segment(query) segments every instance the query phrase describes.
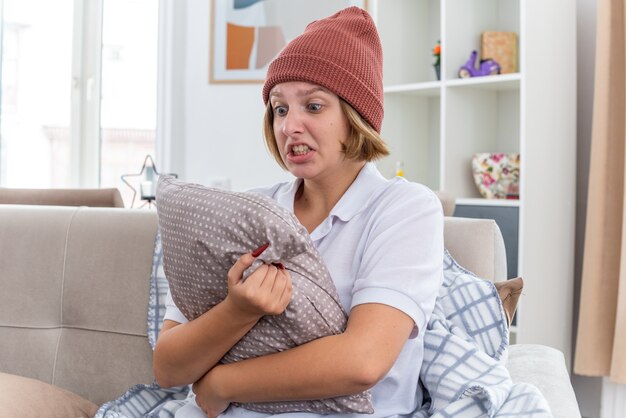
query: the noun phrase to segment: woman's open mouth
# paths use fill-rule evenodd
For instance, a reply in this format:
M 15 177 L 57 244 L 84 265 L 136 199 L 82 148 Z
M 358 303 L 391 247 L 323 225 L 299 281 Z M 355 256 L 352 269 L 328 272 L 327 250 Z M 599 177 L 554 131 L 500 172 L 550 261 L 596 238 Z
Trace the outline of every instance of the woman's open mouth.
M 291 152 L 294 156 L 298 156 L 307 154 L 310 150 L 310 148 L 306 145 L 301 144 L 303 145 L 297 145 L 293 147 Z
M 292 147 L 290 151 L 287 155 L 287 160 L 288 160 L 294 163 L 302 163 L 307 161 L 314 155 L 314 150 L 307 145 L 303 144 L 299 144 Z

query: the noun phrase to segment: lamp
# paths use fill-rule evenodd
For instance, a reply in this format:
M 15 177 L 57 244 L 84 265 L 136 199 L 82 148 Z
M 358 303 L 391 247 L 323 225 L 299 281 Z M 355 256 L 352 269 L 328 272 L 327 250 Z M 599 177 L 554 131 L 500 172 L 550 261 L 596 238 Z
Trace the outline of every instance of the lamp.
M 139 184 L 140 200 L 144 201 L 140 208 L 148 204 L 149 208 L 155 200 L 156 189 L 159 173 L 156 168 L 154 161 L 150 155 L 146 155 L 140 172 L 136 174 L 125 174 L 121 175 L 121 179 L 133 192 L 133 197 L 131 203 L 131 209 L 134 205 L 137 192 L 136 188 L 126 179 L 130 177 L 140 177 Z M 176 173 L 171 175 L 177 177 Z

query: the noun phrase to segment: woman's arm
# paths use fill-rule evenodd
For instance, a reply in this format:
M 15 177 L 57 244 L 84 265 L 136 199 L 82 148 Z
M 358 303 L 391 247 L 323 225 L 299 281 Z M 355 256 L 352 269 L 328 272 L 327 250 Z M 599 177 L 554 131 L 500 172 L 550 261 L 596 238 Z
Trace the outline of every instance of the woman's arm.
M 252 402 L 318 399 L 358 393 L 373 386 L 385 376 L 394 363 L 414 327 L 414 321 L 400 310 L 383 304 L 363 304 L 355 307 L 351 312 L 346 330 L 343 334 L 325 337 L 283 352 L 215 367 L 193 386 L 198 404 L 206 411 L 222 412 L 215 405 L 227 406 L 229 402 Z
M 192 321 L 184 324 L 173 321 L 165 321 L 156 344 L 153 363 L 154 374 L 158 383 L 163 387 L 177 386 L 196 382 L 222 358 L 256 323 L 263 315 L 277 315 L 283 312 L 291 299 L 292 287 L 290 278 L 286 271 L 271 265 L 262 265 L 243 282 L 242 277 L 243 273 L 256 259 L 249 253 L 243 255 L 228 272 L 228 295 L 222 302 Z

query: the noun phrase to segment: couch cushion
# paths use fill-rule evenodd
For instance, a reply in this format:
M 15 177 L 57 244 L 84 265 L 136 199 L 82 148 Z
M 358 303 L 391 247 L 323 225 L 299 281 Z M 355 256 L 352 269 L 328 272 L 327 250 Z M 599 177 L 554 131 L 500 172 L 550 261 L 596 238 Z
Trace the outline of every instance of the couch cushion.
M 160 176 L 157 188 L 157 207 L 164 259 L 165 271 L 173 298 L 177 306 L 189 320 L 196 318 L 226 298 L 228 288 L 226 279 L 228 271 L 240 256 L 270 242 L 270 247 L 262 253 L 247 272 L 251 272 L 262 263 L 281 262 L 290 273 L 293 285 L 292 299 L 284 313 L 280 315 L 263 317 L 221 360 L 227 363 L 282 351 L 323 336 L 342 333 L 347 323 L 347 315 L 343 310 L 329 273 L 307 232 L 294 215 L 271 199 L 259 194 L 230 192 L 183 182 L 169 176 Z M 323 400 L 306 401 L 250 403 L 241 406 L 260 412 L 277 413 L 298 411 L 323 413 L 352 412 L 369 413 L 373 411 L 369 392 L 355 395 Z
M 512 279 L 496 282 L 495 285 L 502 303 L 503 308 L 506 315 L 508 325 L 511 325 L 523 288 L 523 280 L 520 276 Z
M 581 414 L 577 406 L 576 396 L 571 384 L 563 353 L 558 350 L 547 346 L 534 344 L 517 344 L 510 346 L 507 366 L 513 382 L 525 382 L 535 385 L 546 398 L 555 417 L 580 418 Z
M 73 393 L 37 380 L 0 372 L 0 417 L 36 417 L 59 418 L 92 417 L 97 410 L 97 405 Z
M 0 291 L 0 371 L 38 379 L 71 391 L 98 404 L 117 397 L 132 385 L 152 381 L 152 353 L 146 336 L 146 314 L 151 265 L 157 221 L 155 212 L 115 208 L 81 208 L 38 206 L 0 205 Z

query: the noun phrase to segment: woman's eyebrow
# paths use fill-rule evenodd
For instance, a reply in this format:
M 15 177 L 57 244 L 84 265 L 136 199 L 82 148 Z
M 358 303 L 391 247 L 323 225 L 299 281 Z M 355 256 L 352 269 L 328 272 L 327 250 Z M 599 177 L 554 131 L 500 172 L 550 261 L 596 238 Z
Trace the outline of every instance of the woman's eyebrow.
M 329 90 L 321 86 L 316 86 L 311 88 L 312 89 L 298 91 L 297 94 L 299 96 L 308 96 L 320 91 L 327 94 L 330 94 Z M 282 93 L 278 90 L 279 91 L 271 91 L 269 95 L 269 98 L 276 97 L 283 97 Z
M 280 97 L 283 95 L 278 91 L 271 91 L 269 95 L 270 100 L 273 97 Z
M 303 91 L 301 95 L 307 96 L 315 93 L 319 91 L 323 92 L 328 94 L 329 92 L 327 89 L 321 86 L 317 86 L 305 91 Z

